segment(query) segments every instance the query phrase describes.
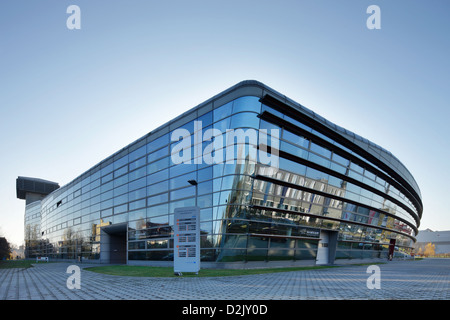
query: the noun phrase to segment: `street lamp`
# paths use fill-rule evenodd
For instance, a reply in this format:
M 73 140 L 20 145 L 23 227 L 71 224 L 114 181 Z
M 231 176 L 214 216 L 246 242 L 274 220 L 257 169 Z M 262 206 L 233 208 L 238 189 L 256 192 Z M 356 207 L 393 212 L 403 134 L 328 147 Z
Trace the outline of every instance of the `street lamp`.
M 190 180 L 188 180 L 188 183 L 194 186 L 195 186 L 195 205 L 197 208 L 197 203 L 198 187 L 198 182 L 194 179 Z
M 197 186 L 198 184 L 196 180 L 188 180 L 188 184 L 189 183 L 192 185 Z

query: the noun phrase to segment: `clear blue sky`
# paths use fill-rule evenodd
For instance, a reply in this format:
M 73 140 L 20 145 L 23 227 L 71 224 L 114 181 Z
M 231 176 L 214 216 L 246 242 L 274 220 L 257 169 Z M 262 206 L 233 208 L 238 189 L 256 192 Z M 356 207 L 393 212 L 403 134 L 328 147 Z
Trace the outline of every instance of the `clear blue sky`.
M 64 185 L 108 156 L 183 112 L 242 80 L 251 79 L 259 80 L 330 120 L 388 149 L 402 161 L 415 177 L 422 191 L 424 207 L 421 229 L 450 230 L 450 217 L 447 202 L 449 196 L 450 80 L 450 1 L 400 0 L 394 1 L 372 0 L 309 0 L 171 1 L 129 0 L 114 1 L 44 0 L 40 1 L 2 0 L 0 4 L 0 125 L 0 233 L 13 243 L 20 244 L 23 239 L 24 201 L 15 198 L 15 179 L 20 175 L 52 180 Z M 81 30 L 68 30 L 66 8 L 73 3 L 81 8 Z M 381 8 L 381 30 L 368 30 L 366 8 L 373 3 Z

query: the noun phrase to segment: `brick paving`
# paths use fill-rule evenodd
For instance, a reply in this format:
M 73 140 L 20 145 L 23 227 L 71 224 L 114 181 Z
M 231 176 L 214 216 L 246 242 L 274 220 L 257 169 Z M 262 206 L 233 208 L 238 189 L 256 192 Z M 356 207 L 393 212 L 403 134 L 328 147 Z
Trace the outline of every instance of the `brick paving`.
M 178 277 L 174 278 L 141 278 L 104 275 L 82 269 L 93 265 L 81 264 L 81 289 L 68 289 L 67 280 L 72 274 L 66 273 L 69 263 L 42 263 L 26 269 L 0 269 L 0 300 L 332 300 L 450 300 L 450 259 L 427 259 L 418 261 L 393 261 L 378 265 L 380 269 L 380 289 L 369 289 L 366 281 L 372 274 L 367 272 L 367 266 L 343 266 L 336 268 L 286 272 L 258 275 L 199 278 Z

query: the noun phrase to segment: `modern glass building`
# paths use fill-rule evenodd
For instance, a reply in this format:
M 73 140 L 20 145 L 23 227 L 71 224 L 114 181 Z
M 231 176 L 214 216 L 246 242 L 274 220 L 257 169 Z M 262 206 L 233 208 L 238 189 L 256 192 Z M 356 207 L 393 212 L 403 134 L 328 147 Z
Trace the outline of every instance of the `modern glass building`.
M 29 197 L 25 212 L 25 235 L 28 257 L 47 256 L 51 259 L 80 259 L 95 262 L 164 265 L 172 265 L 174 253 L 173 214 L 176 208 L 194 206 L 200 207 L 201 261 L 203 266 L 237 267 L 252 264 L 325 264 L 363 259 L 385 259 L 390 255 L 409 254 L 413 248 L 422 213 L 422 204 L 420 190 L 412 175 L 400 161 L 385 149 L 327 120 L 258 81 L 243 81 L 156 129 L 107 158 L 64 186 L 49 182 L 55 189 L 39 197 Z M 32 181 L 37 179 L 19 177 L 17 187 L 18 197 L 23 198 L 30 192 L 19 181 Z

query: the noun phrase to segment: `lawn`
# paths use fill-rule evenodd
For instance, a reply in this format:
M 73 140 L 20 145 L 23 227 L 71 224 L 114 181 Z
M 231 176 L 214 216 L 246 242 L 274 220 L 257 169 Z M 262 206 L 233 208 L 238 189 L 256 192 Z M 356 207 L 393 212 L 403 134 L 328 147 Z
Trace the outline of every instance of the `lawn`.
M 0 263 L 0 269 L 17 268 L 28 268 L 33 267 L 32 264 L 39 264 L 52 263 L 56 263 L 56 261 L 46 262 L 37 262 L 33 259 L 29 260 L 1 260 Z
M 179 277 L 175 275 L 172 267 L 156 267 L 115 265 L 117 266 L 110 266 L 90 267 L 83 269 L 89 271 L 111 275 L 141 277 Z M 213 277 L 234 276 L 282 272 L 330 268 L 338 266 L 312 266 L 310 267 L 299 267 L 277 268 L 242 269 L 201 269 L 198 274 L 192 273 L 183 273 L 183 277 Z
M 0 269 L 17 268 L 27 268 L 32 267 L 32 264 L 37 262 L 33 261 L 35 260 L 7 260 L 3 261 L 0 261 Z

